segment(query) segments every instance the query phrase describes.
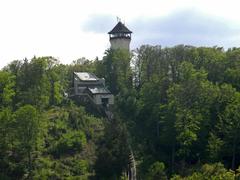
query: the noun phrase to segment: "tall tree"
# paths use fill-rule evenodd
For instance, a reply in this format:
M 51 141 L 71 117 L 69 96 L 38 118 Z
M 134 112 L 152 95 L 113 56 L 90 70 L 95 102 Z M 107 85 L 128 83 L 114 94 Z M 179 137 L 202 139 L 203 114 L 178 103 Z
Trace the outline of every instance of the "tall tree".
M 13 96 L 14 98 L 15 92 L 13 88 L 15 84 L 15 76 L 8 72 L 2 71 L 0 71 L 0 107 L 11 106 L 12 106 Z
M 212 88 L 211 83 L 207 81 L 207 74 L 204 72 L 195 70 L 191 64 L 186 62 L 183 62 L 180 67 L 180 84 L 175 84 L 169 89 L 168 93 L 169 99 L 168 98 L 169 107 L 175 111 L 176 120 L 174 124 L 176 131 L 176 139 L 180 146 L 179 155 L 183 158 L 183 162 L 185 162 L 186 158 L 190 156 L 190 154 L 193 145 L 198 139 L 201 134 L 200 131 L 202 127 L 204 130 L 204 124 L 210 119 L 209 114 L 209 108 L 212 102 L 211 98 L 208 97 L 210 92 L 214 92 Z M 201 145 L 204 146 L 204 144 Z
M 226 145 L 227 153 L 228 151 L 230 155 L 231 153 L 231 168 L 234 170 L 236 166 L 236 157 L 240 155 L 238 152 L 239 152 L 240 144 L 240 93 L 236 93 L 235 96 L 235 100 L 231 103 L 227 105 L 220 118 L 220 120 L 218 126 L 219 130 L 222 135 L 224 142 L 225 147 Z
M 105 56 L 104 55 L 103 60 L 98 62 L 96 71 L 97 73 L 100 77 L 104 77 L 106 81 L 106 84 L 111 92 L 115 95 L 119 93 L 122 89 L 131 87 L 132 85 L 132 75 L 130 67 L 130 61 L 131 57 L 129 52 L 126 50 L 115 50 L 111 49 L 106 51 Z
M 33 106 L 29 105 L 26 105 L 21 107 L 16 111 L 15 115 L 16 139 L 17 139 L 19 144 L 18 149 L 20 153 L 19 154 L 23 153 L 23 157 L 26 157 L 27 161 L 27 167 L 28 177 L 31 178 L 32 176 L 33 164 L 34 158 L 33 160 L 33 155 L 37 148 L 38 137 L 40 128 L 39 121 L 39 115 L 37 111 Z
M 95 167 L 97 179 L 119 179 L 119 176 L 120 178 L 122 172 L 127 169 L 128 160 L 129 152 L 129 148 L 127 140 L 127 131 L 123 124 L 119 120 L 115 119 L 112 123 L 107 124 L 104 135 L 101 142 L 101 146 L 99 146 L 98 153 L 98 155 Z

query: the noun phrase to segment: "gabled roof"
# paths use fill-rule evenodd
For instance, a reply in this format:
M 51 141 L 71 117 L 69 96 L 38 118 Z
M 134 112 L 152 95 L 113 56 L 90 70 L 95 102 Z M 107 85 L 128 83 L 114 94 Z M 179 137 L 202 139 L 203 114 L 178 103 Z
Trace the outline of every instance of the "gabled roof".
M 108 34 L 123 33 L 132 33 L 132 31 L 130 31 L 120 20 L 117 25 L 109 32 L 108 33 Z
M 76 74 L 78 78 L 82 81 L 98 81 L 99 80 L 94 74 L 86 72 L 74 72 L 74 74 Z

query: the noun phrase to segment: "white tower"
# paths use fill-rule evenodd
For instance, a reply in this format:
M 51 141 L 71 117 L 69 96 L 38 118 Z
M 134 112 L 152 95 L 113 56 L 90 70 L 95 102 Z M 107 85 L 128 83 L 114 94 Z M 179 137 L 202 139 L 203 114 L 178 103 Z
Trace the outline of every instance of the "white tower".
M 109 32 L 108 32 L 110 40 L 112 50 L 113 49 L 125 49 L 129 51 L 130 47 L 131 35 L 132 31 L 130 31 L 120 20 L 115 27 Z

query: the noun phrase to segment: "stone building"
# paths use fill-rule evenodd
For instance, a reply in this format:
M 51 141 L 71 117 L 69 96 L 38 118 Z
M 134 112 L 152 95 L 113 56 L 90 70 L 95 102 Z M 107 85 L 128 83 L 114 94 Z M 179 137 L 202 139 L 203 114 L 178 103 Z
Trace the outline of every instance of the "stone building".
M 72 96 L 81 96 L 87 98 L 92 101 L 95 105 L 101 105 L 106 106 L 113 105 L 114 103 L 114 97 L 111 93 L 105 86 L 105 79 L 101 78 L 101 79 L 94 75 L 94 74 L 87 72 L 74 72 L 73 75 L 73 83 Z
M 109 32 L 108 31 L 111 47 L 113 49 L 125 49 L 129 51 L 130 49 L 131 35 L 132 31 L 130 31 L 120 20 L 115 27 Z

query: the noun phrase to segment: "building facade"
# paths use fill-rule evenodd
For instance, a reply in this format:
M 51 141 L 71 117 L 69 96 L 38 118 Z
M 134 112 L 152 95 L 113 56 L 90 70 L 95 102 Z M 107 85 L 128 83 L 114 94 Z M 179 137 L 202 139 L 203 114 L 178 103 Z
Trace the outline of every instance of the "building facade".
M 106 106 L 113 105 L 114 103 L 114 97 L 111 93 L 105 86 L 105 79 L 101 78 L 99 78 L 93 74 L 88 72 L 74 72 L 73 75 L 73 84 L 72 95 L 75 96 L 83 96 L 87 98 L 92 101 L 95 105 L 101 105 Z

